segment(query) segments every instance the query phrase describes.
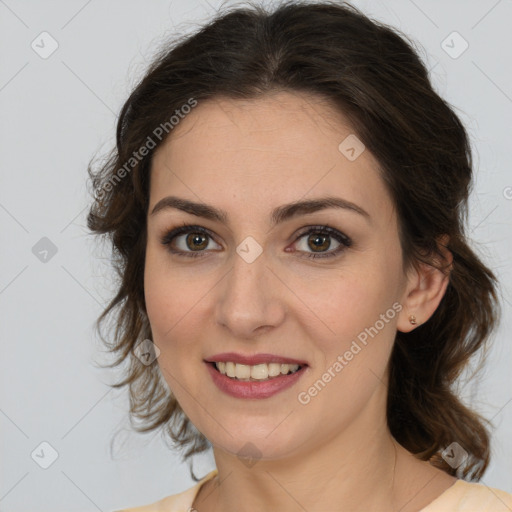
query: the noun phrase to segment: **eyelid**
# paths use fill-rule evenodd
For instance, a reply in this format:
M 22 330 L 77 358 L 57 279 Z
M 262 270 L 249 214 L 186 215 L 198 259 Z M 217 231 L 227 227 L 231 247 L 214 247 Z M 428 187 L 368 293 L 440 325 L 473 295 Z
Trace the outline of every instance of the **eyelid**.
M 190 224 L 185 222 L 180 225 L 174 228 L 165 231 L 163 235 L 159 238 L 162 245 L 169 245 L 177 238 L 185 234 L 196 233 L 200 233 L 205 235 L 213 241 L 219 245 L 211 231 L 201 226 Z M 184 252 L 190 254 L 199 253 L 205 251 L 183 251 L 180 250 L 176 251 L 170 251 L 171 253 L 178 254 L 183 254 Z
M 353 243 L 350 237 L 345 234 L 339 230 L 330 226 L 322 224 L 315 225 L 309 225 L 305 227 L 300 231 L 296 237 L 295 241 L 307 234 L 314 232 L 319 232 L 326 233 L 336 238 L 338 237 L 342 239 L 349 247 Z
M 314 252 L 301 254 L 300 257 L 305 257 L 313 260 L 335 258 L 339 256 L 353 244 L 352 239 L 339 230 L 327 225 L 310 225 L 300 232 L 295 239 L 294 244 L 306 235 L 317 233 L 325 234 L 330 237 L 335 239 L 339 243 L 339 247 L 335 249 L 331 249 L 325 252 L 314 253 Z

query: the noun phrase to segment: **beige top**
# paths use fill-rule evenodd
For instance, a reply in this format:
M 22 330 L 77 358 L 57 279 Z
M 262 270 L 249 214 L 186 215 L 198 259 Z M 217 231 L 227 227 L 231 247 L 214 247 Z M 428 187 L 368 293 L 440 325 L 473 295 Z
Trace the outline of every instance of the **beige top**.
M 459 479 L 455 483 L 419 512 L 512 512 L 512 495 L 504 491 L 486 486 L 480 483 L 472 483 Z M 217 475 L 217 468 L 209 473 L 192 487 L 180 493 L 166 497 L 154 503 L 144 506 L 120 510 L 115 512 L 190 512 L 194 500 L 202 484 L 211 479 Z

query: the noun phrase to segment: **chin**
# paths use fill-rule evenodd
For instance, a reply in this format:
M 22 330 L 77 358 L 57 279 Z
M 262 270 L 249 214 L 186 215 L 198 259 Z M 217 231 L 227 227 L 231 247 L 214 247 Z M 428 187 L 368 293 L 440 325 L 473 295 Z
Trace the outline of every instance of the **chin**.
M 244 423 L 232 423 L 228 430 L 231 436 L 221 428 L 221 432 L 217 431 L 210 436 L 205 434 L 215 448 L 223 451 L 243 459 L 248 459 L 248 465 L 260 459 L 278 459 L 290 456 L 303 445 L 305 440 L 301 440 L 288 425 L 284 429 L 277 426 L 282 422 L 282 418 L 276 418 L 275 421 L 267 421 L 257 427 L 253 423 L 252 428 Z M 236 435 L 239 433 L 244 435 Z

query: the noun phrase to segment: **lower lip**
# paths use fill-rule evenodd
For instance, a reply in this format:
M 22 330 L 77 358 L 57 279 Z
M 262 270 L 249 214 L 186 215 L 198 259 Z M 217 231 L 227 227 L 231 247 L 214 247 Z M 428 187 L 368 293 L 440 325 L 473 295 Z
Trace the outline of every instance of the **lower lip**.
M 219 389 L 232 397 L 250 399 L 261 399 L 270 397 L 288 388 L 297 382 L 301 377 L 307 367 L 303 366 L 301 369 L 290 375 L 283 375 L 262 381 L 241 381 L 233 379 L 222 374 L 209 363 L 204 363 L 206 364 L 214 382 Z

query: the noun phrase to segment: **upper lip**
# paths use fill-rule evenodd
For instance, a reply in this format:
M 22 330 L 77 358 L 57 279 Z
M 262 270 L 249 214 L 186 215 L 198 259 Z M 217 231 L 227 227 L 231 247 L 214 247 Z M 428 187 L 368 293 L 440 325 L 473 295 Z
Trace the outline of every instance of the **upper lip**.
M 254 365 L 266 363 L 296 364 L 306 366 L 307 364 L 305 361 L 273 354 L 263 353 L 250 355 L 246 355 L 232 352 L 224 353 L 213 355 L 205 359 L 206 362 L 232 362 L 247 365 Z

